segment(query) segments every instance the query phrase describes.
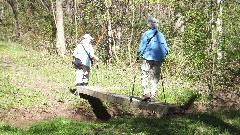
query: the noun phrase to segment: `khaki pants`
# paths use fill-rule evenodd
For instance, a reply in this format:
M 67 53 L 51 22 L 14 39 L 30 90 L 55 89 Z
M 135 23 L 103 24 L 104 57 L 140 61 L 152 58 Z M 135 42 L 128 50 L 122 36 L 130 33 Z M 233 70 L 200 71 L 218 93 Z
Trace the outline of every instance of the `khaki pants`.
M 81 83 L 88 83 L 89 79 L 89 77 L 90 67 L 84 65 L 82 66 L 80 67 L 82 68 L 77 68 L 76 71 L 76 84 Z
M 147 94 L 151 96 L 155 97 L 156 91 L 157 91 L 158 83 L 160 78 L 161 68 L 160 70 L 161 62 L 154 61 L 150 60 L 143 60 L 141 68 L 142 70 L 142 86 L 144 90 L 144 95 Z

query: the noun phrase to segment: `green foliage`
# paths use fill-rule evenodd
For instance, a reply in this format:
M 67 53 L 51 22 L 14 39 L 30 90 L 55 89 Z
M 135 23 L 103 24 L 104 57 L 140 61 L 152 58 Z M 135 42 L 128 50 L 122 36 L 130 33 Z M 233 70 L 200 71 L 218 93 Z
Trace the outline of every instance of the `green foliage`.
M 11 10 L 7 10 L 8 8 L 8 4 L 5 2 L 1 1 L 0 4 L 1 5 L 3 9 L 1 9 L 6 11 L 4 13 L 0 15 L 0 19 L 2 20 L 0 27 L 0 36 L 1 34 L 0 39 L 2 41 L 7 41 L 11 39 L 11 41 L 16 41 L 17 38 L 14 30 L 14 25 L 15 27 L 14 20 L 14 16 L 11 14 L 13 14 Z
M 211 37 L 211 32 L 209 28 L 210 27 L 209 22 L 209 10 L 203 10 L 199 8 L 191 8 L 190 10 L 184 11 L 182 13 L 185 18 L 183 19 L 187 22 L 184 28 L 184 32 L 180 36 L 183 42 L 182 48 L 178 48 L 184 51 L 181 57 L 185 56 L 186 60 L 184 61 L 190 61 L 184 66 L 190 66 L 193 68 L 189 71 L 195 73 L 186 73 L 193 79 L 198 81 L 200 77 L 204 81 L 206 77 L 210 75 L 211 69 L 211 52 L 208 51 L 211 45 L 210 43 Z M 205 77 L 202 73 L 204 69 L 204 71 L 206 76 Z M 203 9 L 207 8 L 209 7 L 203 7 L 205 8 Z
M 239 67 L 240 55 L 239 57 L 240 51 L 240 47 L 239 36 L 236 34 L 240 32 L 239 23 L 237 23 L 239 19 L 238 18 L 240 11 L 240 4 L 235 4 L 227 2 L 224 9 L 223 12 L 223 24 L 224 28 L 223 29 L 224 31 L 222 39 L 222 46 L 221 50 L 223 54 L 223 56 L 220 62 L 222 62 L 219 64 L 220 70 L 220 72 L 224 73 L 221 78 L 223 78 L 219 81 L 222 82 L 224 84 L 229 84 L 229 82 L 232 78 L 236 78 L 234 80 L 236 79 L 236 84 L 238 84 L 239 80 L 237 76 L 237 75 L 239 71 Z

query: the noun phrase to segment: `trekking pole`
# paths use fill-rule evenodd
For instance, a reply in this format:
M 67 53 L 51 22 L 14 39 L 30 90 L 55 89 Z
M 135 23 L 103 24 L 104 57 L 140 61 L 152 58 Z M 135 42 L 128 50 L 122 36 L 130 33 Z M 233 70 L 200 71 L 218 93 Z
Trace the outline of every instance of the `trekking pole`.
M 163 75 L 161 73 L 162 86 L 164 98 L 164 102 L 166 103 L 166 99 L 164 86 Z
M 137 74 L 136 71 L 133 79 L 133 85 L 132 89 L 131 94 L 130 102 L 132 102 L 132 99 L 134 95 L 135 83 Z M 135 66 L 137 62 L 138 61 L 134 62 L 134 64 L 130 66 Z
M 134 95 L 135 82 L 136 78 L 136 74 L 135 73 L 133 80 L 133 85 L 132 89 L 131 94 L 130 102 L 132 102 L 132 99 Z

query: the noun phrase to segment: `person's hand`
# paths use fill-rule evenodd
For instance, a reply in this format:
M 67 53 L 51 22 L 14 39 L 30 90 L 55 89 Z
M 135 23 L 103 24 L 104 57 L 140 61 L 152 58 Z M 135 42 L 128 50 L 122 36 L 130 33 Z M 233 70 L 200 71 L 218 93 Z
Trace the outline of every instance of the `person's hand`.
M 99 61 L 99 58 L 96 56 L 94 56 L 94 59 L 97 61 Z
M 135 63 L 136 62 L 140 61 L 139 60 L 139 57 L 136 57 Z

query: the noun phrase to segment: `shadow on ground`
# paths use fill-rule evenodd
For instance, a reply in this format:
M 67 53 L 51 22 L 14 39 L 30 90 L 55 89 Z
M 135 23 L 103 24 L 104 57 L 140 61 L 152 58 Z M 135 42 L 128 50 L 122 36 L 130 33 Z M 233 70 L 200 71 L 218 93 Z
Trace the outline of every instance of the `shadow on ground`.
M 80 97 L 88 101 L 91 106 L 96 117 L 101 120 L 106 120 L 106 121 L 110 119 L 111 117 L 111 116 L 108 112 L 106 107 L 105 107 L 100 99 L 84 94 L 81 93 L 77 93 L 78 94 L 79 94 Z M 70 92 L 74 94 L 76 94 L 76 93 L 76 89 L 70 89 Z

